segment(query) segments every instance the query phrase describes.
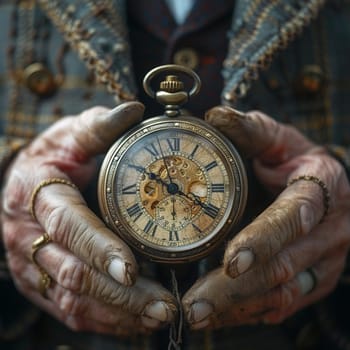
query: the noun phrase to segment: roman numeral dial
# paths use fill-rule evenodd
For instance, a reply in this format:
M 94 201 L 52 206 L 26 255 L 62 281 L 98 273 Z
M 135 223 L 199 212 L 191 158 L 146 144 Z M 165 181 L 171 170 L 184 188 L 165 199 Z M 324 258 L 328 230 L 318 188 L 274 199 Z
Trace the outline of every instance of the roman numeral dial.
M 238 176 L 241 170 L 234 161 L 236 155 L 212 129 L 207 129 L 196 122 L 177 119 L 173 121 L 167 119 L 160 122 L 146 122 L 138 129 L 119 141 L 108 159 L 107 174 L 100 182 L 105 195 L 100 209 L 107 219 L 107 224 L 132 247 L 155 260 L 184 261 L 202 257 L 220 241 L 241 213 L 245 195 L 241 190 L 244 184 L 243 178 Z

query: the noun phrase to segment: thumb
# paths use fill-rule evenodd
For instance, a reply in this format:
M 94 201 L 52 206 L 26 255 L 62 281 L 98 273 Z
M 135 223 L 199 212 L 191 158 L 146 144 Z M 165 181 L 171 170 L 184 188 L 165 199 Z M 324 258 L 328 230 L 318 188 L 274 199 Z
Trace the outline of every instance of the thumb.
M 144 106 L 138 102 L 128 102 L 122 104 L 107 112 L 101 113 L 98 115 L 94 115 L 94 113 L 89 113 L 89 111 L 82 113 L 76 121 L 79 125 L 78 133 L 75 136 L 77 142 L 84 145 L 85 153 L 86 151 L 90 157 L 106 151 L 110 147 L 113 142 L 135 124 L 141 120 L 144 110 Z
M 309 141 L 298 131 L 294 127 L 284 124 L 278 122 L 259 111 L 252 111 L 247 113 L 243 113 L 227 106 L 218 106 L 209 110 L 205 116 L 206 121 L 224 133 L 246 157 L 258 157 L 261 161 L 271 163 L 280 163 L 290 158 L 304 153 L 314 146 L 310 141 Z
M 141 121 L 144 110 L 144 106 L 138 102 L 128 102 L 119 105 L 111 110 L 103 107 L 94 107 L 83 112 L 76 117 L 66 118 L 57 126 L 58 130 L 54 128 L 49 131 L 51 135 L 56 137 L 63 133 L 64 134 L 61 138 L 59 137 L 61 143 L 68 146 L 70 145 L 75 154 L 79 155 L 79 159 L 88 159 L 92 157 L 105 152 L 116 140 L 135 124 Z

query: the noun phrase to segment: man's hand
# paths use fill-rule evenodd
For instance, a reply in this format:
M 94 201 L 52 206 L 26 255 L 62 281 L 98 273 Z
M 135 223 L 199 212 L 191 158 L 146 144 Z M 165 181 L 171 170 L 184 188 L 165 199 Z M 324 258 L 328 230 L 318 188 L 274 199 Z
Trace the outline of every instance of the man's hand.
M 256 177 L 263 186 L 276 196 L 275 201 L 250 224 L 237 234 L 228 245 L 225 254 L 223 267 L 213 271 L 198 281 L 184 296 L 183 303 L 188 320 L 193 329 L 212 328 L 261 322 L 279 323 L 300 309 L 315 302 L 330 293 L 336 285 L 343 268 L 350 243 L 350 192 L 349 183 L 344 170 L 340 163 L 328 155 L 324 148 L 314 144 L 294 128 L 279 123 L 259 112 L 251 112 L 245 115 L 238 113 L 229 107 L 217 107 L 207 112 L 207 121 L 225 133 L 245 156 L 253 158 L 253 164 Z M 313 280 L 317 281 L 312 291 Z
M 52 183 L 43 187 L 38 191 L 33 204 L 36 220 L 30 215 L 31 195 L 36 186 L 46 180 L 59 178 L 74 183 L 81 191 L 91 181 L 96 171 L 95 156 L 106 151 L 115 140 L 142 118 L 143 106 L 139 103 L 131 102 L 119 106 L 112 110 L 98 107 L 85 111 L 80 116 L 63 118 L 38 137 L 26 148 L 21 151 L 7 173 L 7 180 L 3 191 L 1 223 L 8 262 L 14 281 L 24 295 L 73 329 L 92 331 L 120 335 L 129 335 L 135 333 L 145 333 L 158 328 L 173 318 L 176 308 L 172 295 L 157 283 L 137 276 L 137 264 L 131 251 L 87 206 L 78 189 L 59 183 Z M 45 232 L 50 236 L 51 242 L 40 248 L 35 255 L 36 262 L 53 280 L 44 298 L 38 290 L 41 273 L 35 264 L 31 261 L 32 242 Z

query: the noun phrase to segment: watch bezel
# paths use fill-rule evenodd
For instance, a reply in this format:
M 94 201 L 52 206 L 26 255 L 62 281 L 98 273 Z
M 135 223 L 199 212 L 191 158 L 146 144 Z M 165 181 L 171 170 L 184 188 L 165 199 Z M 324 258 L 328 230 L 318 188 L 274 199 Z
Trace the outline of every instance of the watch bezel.
M 157 116 L 146 120 L 130 130 L 114 143 L 106 155 L 101 168 L 98 183 L 98 199 L 102 216 L 107 225 L 122 239 L 134 249 L 151 260 L 164 263 L 182 263 L 197 260 L 209 254 L 221 243 L 239 221 L 243 214 L 247 199 L 248 187 L 244 164 L 238 152 L 231 142 L 220 132 L 202 120 L 197 118 L 188 116 L 171 119 L 165 116 Z M 189 244 L 187 248 L 157 247 L 149 242 L 143 242 L 141 237 L 136 238 L 123 223 L 123 218 L 118 209 L 112 210 L 114 193 L 113 188 L 114 177 L 123 156 L 130 146 L 126 146 L 131 142 L 136 143 L 137 139 L 162 130 L 171 129 L 196 134 L 203 137 L 211 143 L 225 156 L 227 169 L 230 173 L 230 180 L 236 187 L 236 195 L 229 203 L 221 223 L 204 239 L 198 242 Z

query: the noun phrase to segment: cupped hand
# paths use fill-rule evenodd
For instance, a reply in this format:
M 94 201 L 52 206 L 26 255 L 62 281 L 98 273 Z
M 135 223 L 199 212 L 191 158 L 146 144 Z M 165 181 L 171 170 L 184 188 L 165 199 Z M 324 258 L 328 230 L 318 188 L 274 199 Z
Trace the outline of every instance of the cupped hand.
M 138 333 L 145 333 L 158 328 L 173 318 L 176 304 L 171 294 L 158 284 L 142 277 L 137 277 L 138 267 L 132 252 L 88 207 L 80 193 L 93 178 L 96 173 L 95 156 L 106 151 L 116 139 L 142 118 L 143 107 L 140 103 L 130 102 L 121 105 L 112 110 L 101 107 L 92 108 L 75 117 L 66 117 L 56 123 L 38 137 L 27 147 L 20 152 L 6 174 L 7 179 L 3 191 L 1 220 L 4 244 L 6 248 L 9 267 L 15 283 L 24 295 L 73 329 L 123 335 Z M 44 296 L 39 293 L 38 288 L 41 275 L 40 269 L 31 260 L 33 242 L 45 232 L 50 236 L 51 242 L 39 248 L 35 255 L 36 262 L 53 280 Z M 49 179 L 60 179 L 76 184 L 76 188 L 63 183 L 54 183 L 41 187 L 31 204 L 32 192 L 39 184 Z M 31 205 L 36 219 L 31 216 L 30 209 Z
M 255 174 L 258 180 L 275 198 L 274 202 L 229 242 L 226 249 L 223 267 L 213 271 L 195 283 L 182 299 L 188 321 L 193 329 L 209 328 L 258 323 L 256 322 L 279 323 L 297 311 L 323 298 L 334 289 L 344 266 L 350 243 L 350 187 L 344 169 L 340 163 L 327 154 L 326 150 L 310 141 L 293 127 L 281 124 L 259 112 L 240 113 L 228 107 L 215 107 L 206 114 L 207 121 L 222 131 L 238 148 L 244 156 L 252 158 Z

